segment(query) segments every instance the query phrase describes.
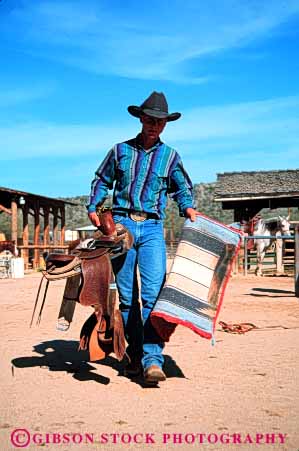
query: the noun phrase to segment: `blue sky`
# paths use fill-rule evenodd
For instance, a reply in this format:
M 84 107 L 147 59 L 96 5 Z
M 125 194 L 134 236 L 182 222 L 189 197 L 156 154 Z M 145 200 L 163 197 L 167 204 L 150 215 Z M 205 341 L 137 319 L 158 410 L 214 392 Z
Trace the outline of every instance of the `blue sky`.
M 0 0 L 0 185 L 55 197 L 88 194 L 95 170 L 114 143 L 136 136 L 140 128 L 140 123 L 126 112 L 129 104 L 139 105 L 153 90 L 162 91 L 166 94 L 171 112 L 180 111 L 183 118 L 167 125 L 161 138 L 178 150 L 194 183 L 216 181 L 217 173 L 232 171 L 290 169 L 299 167 L 299 0 L 212 0 L 208 1 L 154 0 L 150 2 L 96 0 L 58 0 Z

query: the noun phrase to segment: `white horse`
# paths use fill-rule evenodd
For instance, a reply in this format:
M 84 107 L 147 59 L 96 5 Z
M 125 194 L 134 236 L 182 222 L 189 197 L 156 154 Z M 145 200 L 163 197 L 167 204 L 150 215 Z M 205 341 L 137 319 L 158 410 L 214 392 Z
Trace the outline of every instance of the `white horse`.
M 274 218 L 266 220 L 263 219 L 259 216 L 255 216 L 249 223 L 249 228 L 248 232 L 253 236 L 264 236 L 268 238 L 260 239 L 254 239 L 254 248 L 257 253 L 257 267 L 255 272 L 257 276 L 262 276 L 262 266 L 266 251 L 270 248 L 275 238 L 282 235 L 286 235 L 290 234 L 290 229 L 289 216 L 285 217 L 279 216 L 278 218 Z

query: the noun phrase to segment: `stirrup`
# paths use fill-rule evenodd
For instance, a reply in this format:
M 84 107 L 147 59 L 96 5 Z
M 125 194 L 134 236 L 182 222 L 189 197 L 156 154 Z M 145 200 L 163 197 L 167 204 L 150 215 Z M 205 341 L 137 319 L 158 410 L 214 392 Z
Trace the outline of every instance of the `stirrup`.
M 68 330 L 70 326 L 70 322 L 66 320 L 66 319 L 62 317 L 57 320 L 56 329 L 63 332 Z

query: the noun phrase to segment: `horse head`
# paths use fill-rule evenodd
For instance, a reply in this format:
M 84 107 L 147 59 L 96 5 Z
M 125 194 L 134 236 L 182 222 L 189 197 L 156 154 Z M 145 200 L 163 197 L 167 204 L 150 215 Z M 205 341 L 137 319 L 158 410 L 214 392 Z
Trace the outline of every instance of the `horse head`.
M 278 226 L 280 230 L 283 235 L 287 235 L 290 234 L 290 227 L 289 216 L 285 217 L 283 216 L 279 216 L 278 225 Z

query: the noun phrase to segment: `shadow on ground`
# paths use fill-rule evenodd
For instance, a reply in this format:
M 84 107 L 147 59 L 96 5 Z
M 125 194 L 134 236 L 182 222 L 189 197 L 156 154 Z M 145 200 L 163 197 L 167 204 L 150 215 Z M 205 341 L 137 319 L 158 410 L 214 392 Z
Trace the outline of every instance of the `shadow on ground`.
M 93 372 L 97 368 L 88 362 L 88 353 L 85 351 L 78 352 L 79 341 L 52 340 L 50 341 L 43 342 L 33 347 L 33 351 L 41 356 L 31 356 L 19 357 L 12 360 L 12 368 L 23 368 L 36 367 L 47 368 L 51 371 L 63 371 L 69 373 L 73 373 L 73 377 L 77 380 L 82 381 L 88 381 L 92 380 L 105 385 L 109 384 L 110 379 L 108 378 Z
M 51 371 L 63 371 L 68 373 L 72 373 L 74 379 L 81 381 L 88 381 L 92 380 L 105 385 L 109 385 L 110 379 L 95 372 L 98 368 L 98 365 L 108 366 L 117 371 L 119 376 L 124 376 L 123 372 L 125 361 L 119 362 L 116 358 L 109 356 L 103 360 L 96 362 L 88 363 L 88 351 L 78 351 L 79 342 L 72 340 L 68 341 L 64 340 L 52 340 L 44 342 L 38 344 L 33 347 L 33 351 L 40 355 L 27 356 L 14 358 L 11 362 L 13 376 L 15 368 L 29 368 L 36 367 L 45 368 Z M 165 363 L 163 368 L 167 378 L 175 377 L 180 378 L 185 378 L 184 374 L 173 359 L 169 355 L 165 355 Z M 146 384 L 141 376 L 128 379 L 136 383 L 145 388 L 154 386 Z
M 278 293 L 283 295 L 288 294 L 294 294 L 294 291 L 282 290 L 283 289 L 266 288 L 252 288 L 252 291 L 265 292 Z
M 163 370 L 167 378 L 186 378 L 182 371 L 177 365 L 170 355 L 164 355 L 164 361 Z M 155 383 L 146 383 L 144 380 L 143 375 L 135 376 L 127 376 L 129 375 L 124 376 L 124 370 L 125 362 L 121 364 L 115 361 L 122 366 L 118 374 L 125 377 L 130 380 L 130 381 L 139 385 L 143 388 L 159 388 L 159 384 Z M 113 367 L 113 364 L 110 364 L 109 359 L 112 357 L 108 357 L 108 358 L 98 363 L 101 364 L 109 364 Z
M 287 297 L 294 297 L 295 295 L 294 291 L 270 288 L 251 288 L 251 292 L 250 293 L 246 293 L 245 296 L 262 297 L 274 298 Z

